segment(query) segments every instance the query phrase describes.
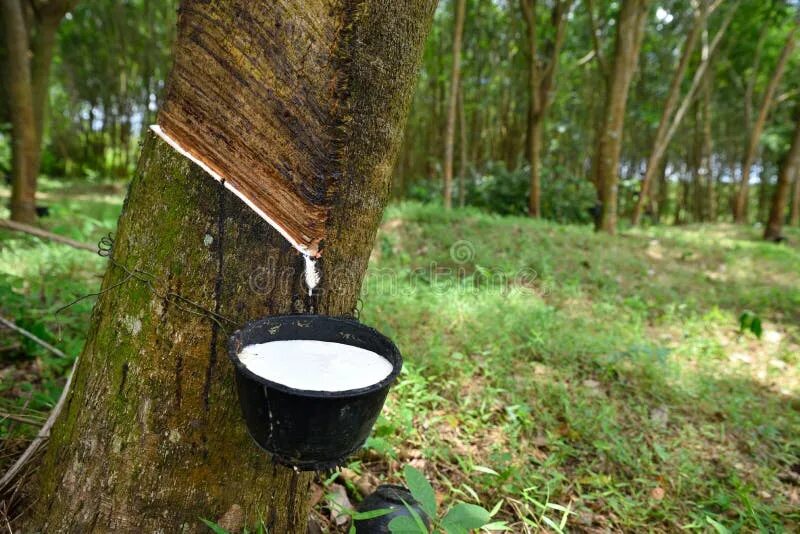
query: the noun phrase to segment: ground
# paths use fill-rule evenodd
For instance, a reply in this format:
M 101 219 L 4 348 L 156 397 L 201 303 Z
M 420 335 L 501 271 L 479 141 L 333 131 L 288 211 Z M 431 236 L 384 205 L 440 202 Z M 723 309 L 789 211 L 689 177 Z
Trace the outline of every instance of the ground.
M 445 504 L 458 500 L 499 507 L 494 519 L 516 532 L 565 530 L 591 532 L 696 530 L 713 532 L 798 531 L 800 522 L 800 231 L 788 231 L 789 244 L 762 243 L 759 228 L 723 224 L 626 230 L 616 237 L 594 234 L 588 226 L 569 226 L 462 210 L 445 213 L 439 207 L 403 204 L 390 206 L 380 231 L 363 291 L 360 318 L 395 339 L 407 363 L 366 448 L 344 471 L 320 477 L 320 486 L 344 485 L 354 503 L 379 481 L 398 481 L 404 463 L 423 469 Z M 0 230 L 0 313 L 73 355 L 79 353 L 86 332 L 94 296 L 56 312 L 79 297 L 97 291 L 105 264 L 103 257 Z M 23 449 L 57 397 L 69 364 L 4 330 L 0 330 L 0 457 L 1 470 Z M 125 187 L 108 183 L 81 187 L 45 180 L 41 200 L 52 212 L 42 223 L 51 230 L 91 243 L 113 230 Z M 740 318 L 745 311 L 762 322 L 762 336 L 740 329 Z M 329 524 L 323 497 L 314 511 L 323 527 Z M 0 190 L 3 206 L 9 191 Z

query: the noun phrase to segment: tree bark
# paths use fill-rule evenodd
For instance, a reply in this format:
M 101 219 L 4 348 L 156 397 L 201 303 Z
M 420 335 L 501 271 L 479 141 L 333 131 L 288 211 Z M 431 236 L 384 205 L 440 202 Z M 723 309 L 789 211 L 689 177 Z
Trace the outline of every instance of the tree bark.
M 701 89 L 701 108 L 702 134 L 700 167 L 699 171 L 704 184 L 704 189 L 701 193 L 705 199 L 703 203 L 702 218 L 707 221 L 714 221 L 716 218 L 716 202 L 715 179 L 711 160 L 713 153 L 712 120 L 712 105 L 711 98 L 712 90 L 710 77 L 706 76 Z
M 35 12 L 36 23 L 31 41 L 31 79 L 33 98 L 33 103 L 37 136 L 37 147 L 41 147 L 45 121 L 49 107 L 49 79 L 58 27 L 68 11 L 73 8 L 76 1 L 70 0 L 50 0 L 44 3 L 38 3 Z M 41 152 L 40 148 L 37 152 L 37 170 Z
M 332 7 L 325 2 L 210 2 L 187 0 L 181 4 L 176 66 L 198 51 L 192 44 L 229 46 L 213 52 L 218 63 L 235 70 L 204 98 L 219 98 L 219 92 L 252 87 L 251 99 L 241 105 L 273 107 L 280 100 L 338 119 L 314 131 L 286 127 L 274 141 L 276 148 L 303 134 L 309 154 L 324 152 L 332 163 L 327 176 L 334 205 L 326 221 L 326 238 L 321 260 L 322 282 L 310 297 L 303 286 L 303 258 L 282 236 L 231 193 L 153 134 L 147 136 L 114 241 L 112 257 L 92 319 L 91 330 L 74 377 L 73 386 L 36 479 L 29 486 L 33 505 L 23 524 L 24 532 L 204 532 L 199 517 L 215 519 L 239 507 L 248 526 L 263 518 L 271 533 L 305 533 L 310 475 L 274 464 L 248 437 L 241 419 L 225 348 L 228 334 L 245 321 L 266 315 L 306 312 L 339 315 L 353 312 L 379 220 L 389 193 L 389 182 L 435 1 L 402 2 L 369 1 Z M 252 63 L 243 59 L 271 61 L 273 78 L 247 76 Z M 279 114 L 265 118 L 273 125 L 294 124 L 291 116 Z M 165 105 L 180 106 L 181 91 L 167 93 Z M 272 165 L 279 165 L 277 149 L 260 155 Z M 285 69 L 296 53 L 307 60 Z M 292 177 L 301 184 L 315 177 L 297 174 Z M 187 73 L 175 66 L 170 79 Z
M 459 190 L 459 206 L 464 208 L 466 199 L 466 181 L 468 170 L 468 135 L 466 127 L 466 114 L 464 105 L 463 90 L 463 82 L 459 88 L 458 103 L 459 127 L 460 141 Z
M 58 26 L 73 2 L 65 0 L 53 0 L 42 3 L 31 3 L 33 15 L 27 23 L 20 0 L 3 0 L 3 18 L 6 23 L 6 38 L 9 55 L 9 81 L 11 96 L 10 112 L 13 129 L 14 142 L 12 151 L 15 163 L 12 175 L 12 208 L 11 219 L 19 222 L 32 223 L 36 221 L 35 198 L 37 178 L 40 165 L 44 126 L 48 108 L 49 77 Z
M 597 137 L 597 142 L 593 166 L 593 181 L 597 187 L 600 212 L 595 225 L 597 231 L 602 231 L 612 234 L 616 233 L 617 213 L 618 170 L 626 106 L 630 85 L 638 64 L 639 53 L 644 35 L 645 20 L 648 9 L 648 0 L 623 0 L 617 23 L 617 31 L 614 61 L 609 80 L 603 117 Z
M 747 212 L 749 193 L 750 172 L 756 157 L 761 137 L 768 115 L 773 103 L 774 95 L 794 46 L 797 27 L 795 24 L 790 32 L 764 94 L 762 100 L 758 115 L 750 133 L 748 144 L 746 148 L 742 165 L 741 182 L 735 198 L 733 214 L 735 223 L 744 223 L 747 218 Z
M 794 178 L 794 189 L 791 208 L 790 223 L 793 226 L 800 226 L 800 171 L 796 170 Z
M 11 220 L 29 224 L 36 222 L 35 200 L 37 169 L 36 131 L 29 59 L 28 34 L 20 0 L 2 0 L 2 11 L 5 28 L 8 72 L 9 110 L 12 126 L 12 175 Z
M 464 0 L 455 0 L 455 19 L 453 45 L 453 59 L 450 90 L 449 92 L 448 109 L 445 138 L 445 156 L 443 169 L 444 179 L 444 209 L 451 209 L 452 205 L 453 173 L 454 145 L 458 94 L 460 85 L 462 40 L 466 6 Z
M 764 235 L 765 240 L 775 240 L 781 236 L 787 206 L 793 177 L 796 183 L 800 164 L 800 114 L 798 112 L 793 136 L 789 151 L 786 155 L 780 167 L 776 188 L 772 198 L 770 212 Z
M 553 88 L 560 54 L 564 41 L 566 25 L 566 17 L 573 0 L 557 0 L 553 5 L 551 12 L 551 20 L 555 33 L 553 39 L 545 43 L 545 48 L 548 52 L 544 64 L 540 65 L 538 49 L 537 24 L 537 0 L 520 0 L 520 5 L 527 25 L 529 50 L 528 109 L 527 150 L 530 167 L 530 187 L 528 215 L 535 218 L 541 217 L 541 145 L 545 118 L 553 100 Z

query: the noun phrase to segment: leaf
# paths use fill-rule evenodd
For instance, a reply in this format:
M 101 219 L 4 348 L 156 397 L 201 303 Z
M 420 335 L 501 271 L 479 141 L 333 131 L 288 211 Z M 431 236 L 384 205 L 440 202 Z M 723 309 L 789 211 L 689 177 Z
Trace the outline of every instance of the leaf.
M 408 516 L 399 516 L 392 519 L 388 525 L 389 531 L 393 534 L 427 534 L 427 530 L 421 530 L 412 517 Z
M 467 530 L 472 529 L 479 528 L 490 522 L 491 516 L 489 512 L 483 508 L 474 504 L 462 503 L 458 503 L 449 510 L 442 522 L 443 526 L 447 529 L 448 526 L 460 527 Z
M 494 517 L 497 514 L 501 507 L 504 501 L 505 500 L 501 499 L 495 505 L 489 513 L 490 517 Z
M 492 469 L 488 467 L 479 465 L 473 466 L 473 470 L 479 472 L 496 476 L 499 476 L 499 473 Z
M 747 330 L 753 333 L 756 337 L 760 339 L 763 332 L 761 318 L 752 311 L 746 310 L 739 316 L 740 332 Z
M 718 534 L 730 534 L 730 531 L 726 527 L 709 516 L 706 516 L 706 520 L 710 525 L 714 527 L 714 528 Z
M 406 509 L 409 513 L 413 520 L 417 526 L 420 532 L 427 533 L 428 529 L 427 526 L 420 516 L 416 509 L 403 499 L 401 499 Z
M 493 531 L 510 531 L 511 529 L 506 521 L 497 521 L 484 525 L 483 528 L 484 530 Z
M 385 509 L 380 509 L 363 512 L 356 512 L 351 514 L 352 520 L 367 520 L 383 516 L 388 514 L 394 511 L 390 508 L 383 508 Z
M 207 526 L 215 534 L 231 534 L 227 530 L 221 527 L 215 523 L 202 518 L 200 518 L 201 522 Z
M 417 469 L 410 465 L 406 465 L 404 469 L 404 475 L 406 483 L 414 499 L 418 502 L 429 517 L 435 518 L 437 508 L 434 490 L 423 474 Z

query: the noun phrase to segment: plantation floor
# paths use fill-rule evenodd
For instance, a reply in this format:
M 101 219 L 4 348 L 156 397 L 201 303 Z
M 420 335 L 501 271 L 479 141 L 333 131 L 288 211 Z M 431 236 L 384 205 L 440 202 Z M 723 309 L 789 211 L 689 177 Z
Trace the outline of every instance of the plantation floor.
M 375 247 L 363 293 L 360 319 L 396 339 L 407 363 L 365 450 L 338 476 L 356 501 L 360 490 L 381 481 L 396 481 L 408 462 L 427 473 L 445 504 L 457 499 L 499 508 L 495 518 L 511 531 L 668 532 L 684 529 L 713 532 L 798 531 L 800 522 L 800 231 L 790 231 L 788 246 L 760 242 L 759 230 L 722 224 L 624 231 L 617 237 L 595 235 L 588 227 L 564 226 L 518 218 L 499 218 L 464 209 L 445 214 L 439 207 L 405 204 L 389 208 Z M 105 260 L 91 254 L 0 230 L 0 313 L 74 355 L 80 351 L 93 299 L 86 299 L 55 316 L 56 310 L 98 287 Z M 69 364 L 0 329 L 0 406 L 1 468 L 25 446 L 56 397 Z M 45 202 L 52 206 L 47 228 L 92 243 L 113 229 L 124 193 L 112 186 L 80 190 L 45 181 Z M 740 330 L 741 315 L 762 321 L 762 337 Z M 320 503 L 317 514 L 323 521 L 327 515 Z

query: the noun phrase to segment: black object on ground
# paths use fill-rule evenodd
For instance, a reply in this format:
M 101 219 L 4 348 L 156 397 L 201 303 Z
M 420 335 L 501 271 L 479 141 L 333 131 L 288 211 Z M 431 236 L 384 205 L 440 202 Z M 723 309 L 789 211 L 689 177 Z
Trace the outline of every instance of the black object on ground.
M 388 525 L 397 516 L 411 516 L 406 504 L 415 510 L 426 526 L 430 526 L 428 518 L 420 505 L 412 496 L 407 488 L 397 485 L 381 485 L 361 502 L 357 508 L 357 512 L 366 512 L 384 509 L 391 509 L 390 513 L 376 518 L 365 520 L 356 520 L 354 523 L 356 534 L 386 534 L 390 532 Z

